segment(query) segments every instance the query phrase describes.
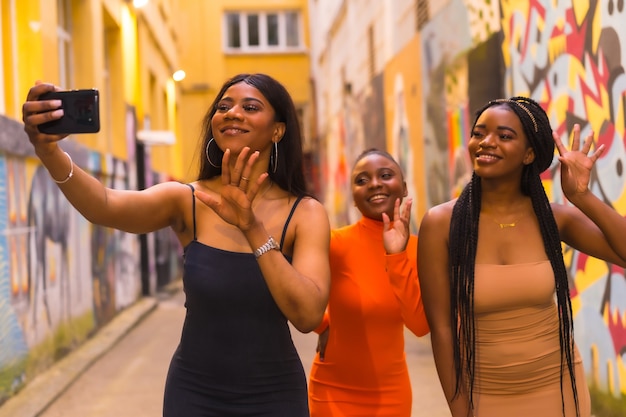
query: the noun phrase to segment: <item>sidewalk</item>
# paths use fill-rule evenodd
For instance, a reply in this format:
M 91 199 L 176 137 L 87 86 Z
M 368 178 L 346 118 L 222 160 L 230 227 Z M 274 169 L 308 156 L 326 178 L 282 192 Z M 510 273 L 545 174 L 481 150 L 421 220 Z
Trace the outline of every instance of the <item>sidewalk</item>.
M 0 417 L 37 417 L 64 392 L 84 372 L 95 362 L 106 353 L 132 329 L 158 306 L 158 297 L 144 297 L 120 313 L 109 323 L 97 332 L 95 336 L 87 341 L 77 349 L 56 363 L 49 369 L 43 373 L 38 375 L 16 394 L 0 406 Z M 180 282 L 176 281 L 163 290 L 166 294 L 177 292 L 180 288 Z
M 154 297 L 143 298 L 120 314 L 85 344 L 29 383 L 23 390 L 0 407 L 0 417 L 157 417 L 162 415 L 163 390 L 169 362 L 179 340 L 185 313 L 184 298 L 180 282 L 176 282 L 165 291 Z M 450 415 L 438 381 L 428 338 L 418 338 L 406 331 L 406 350 L 413 391 L 413 416 L 446 417 Z M 293 338 L 308 376 L 318 338 L 315 333 L 303 334 L 292 328 Z

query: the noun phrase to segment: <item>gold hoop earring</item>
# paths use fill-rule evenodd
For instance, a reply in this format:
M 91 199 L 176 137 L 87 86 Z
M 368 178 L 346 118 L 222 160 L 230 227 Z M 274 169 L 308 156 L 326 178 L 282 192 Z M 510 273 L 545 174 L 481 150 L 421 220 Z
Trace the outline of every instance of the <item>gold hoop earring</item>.
M 274 141 L 274 151 L 270 156 L 270 167 L 272 167 L 272 172 L 275 173 L 277 169 L 278 159 L 278 143 Z
M 206 153 L 206 157 L 211 166 L 215 167 L 216 168 L 220 168 L 220 165 L 217 165 L 213 163 L 210 157 L 210 149 L 209 151 L 210 145 L 213 141 L 214 143 L 214 138 L 211 138 L 209 142 L 207 144 L 205 152 Z

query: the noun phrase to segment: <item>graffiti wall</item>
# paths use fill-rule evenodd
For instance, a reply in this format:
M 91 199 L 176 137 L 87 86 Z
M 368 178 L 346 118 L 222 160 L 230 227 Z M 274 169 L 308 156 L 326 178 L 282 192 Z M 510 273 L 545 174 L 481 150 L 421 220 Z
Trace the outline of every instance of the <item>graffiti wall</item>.
M 358 152 L 369 146 L 382 146 L 397 158 L 406 174 L 410 194 L 415 200 L 414 231 L 425 209 L 456 197 L 471 175 L 466 146 L 475 111 L 489 100 L 525 94 L 539 102 L 548 113 L 554 129 L 565 141 L 575 122 L 581 124 L 583 134 L 594 132 L 598 144 L 604 144 L 607 150 L 596 163 L 591 186 L 593 192 L 626 216 L 626 38 L 626 2 L 614 0 L 583 2 L 552 0 L 486 2 L 471 0 L 429 1 L 429 16 L 414 38 L 387 63 L 381 76 L 375 76 L 364 91 L 343 90 L 336 98 L 341 97 L 341 110 L 330 118 L 325 134 L 324 176 L 327 183 L 325 201 L 335 226 L 353 222 L 356 217 L 350 194 L 350 168 Z M 570 275 L 577 343 L 591 382 L 617 397 L 626 397 L 626 278 L 622 268 L 599 261 L 565 247 L 565 258 Z M 556 161 L 542 176 L 550 199 L 564 203 L 559 185 L 552 183 L 561 176 Z M 386 139 L 380 144 L 381 128 Z
M 24 132 L 20 123 L 0 117 L 0 404 L 9 397 L 27 381 L 82 343 L 90 335 L 106 324 L 118 313 L 142 296 L 139 236 L 93 225 L 86 221 L 67 201 L 33 153 Z M 92 174 L 108 187 L 120 189 L 136 189 L 135 163 L 92 152 L 67 139 L 62 148 L 72 155 L 73 162 Z M 157 244 L 152 254 L 155 286 L 163 286 L 178 276 L 181 251 L 169 230 L 154 235 Z M 159 175 L 151 173 L 155 179 L 164 180 Z M 12 153 L 1 152 L 10 148 Z M 128 143 L 134 147 L 134 139 Z
M 384 96 L 386 124 L 386 135 L 387 141 L 386 148 L 399 164 L 404 174 L 409 196 L 413 199 L 413 204 L 410 227 L 413 233 L 417 232 L 419 220 L 427 208 L 426 187 L 427 182 L 421 168 L 430 159 L 425 151 L 426 145 L 422 140 L 423 132 L 421 97 L 422 83 L 419 77 L 420 69 L 419 48 L 420 46 L 417 37 L 398 54 L 394 58 L 386 68 L 384 76 Z
M 26 158 L 3 154 L 0 159 L 0 289 L 0 399 L 6 398 L 26 380 L 47 367 L 65 353 L 73 349 L 97 329 L 111 320 L 118 311 L 136 300 L 139 295 L 137 237 L 93 226 L 71 207 L 49 175 L 46 169 L 33 158 Z M 77 147 L 66 146 L 76 164 L 92 168 L 93 172 L 103 172 L 99 156 Z M 109 185 L 122 187 L 126 174 L 123 161 L 111 160 L 111 174 L 99 174 L 100 179 Z
M 467 0 L 451 0 L 435 14 L 420 32 L 421 73 L 423 96 L 422 106 L 424 149 L 424 174 L 428 179 L 426 197 L 428 206 L 453 198 L 467 179 L 470 169 L 464 161 L 465 146 L 474 111 L 489 99 L 525 94 L 540 102 L 550 117 L 554 129 L 565 141 L 575 122 L 581 124 L 583 135 L 594 131 L 598 144 L 604 144 L 608 149 L 597 161 L 591 187 L 594 193 L 621 213 L 626 215 L 626 126 L 626 2 L 609 0 L 585 2 L 553 0 L 482 2 Z M 577 343 L 591 381 L 616 396 L 626 395 L 626 282 L 623 269 L 588 257 L 565 247 L 565 253 L 571 279 Z M 560 176 L 556 162 L 543 176 L 550 197 L 555 201 L 564 202 L 559 185 L 551 186 Z
M 365 150 L 372 147 L 386 149 L 386 133 L 383 98 L 383 76 L 379 75 L 373 79 L 365 91 L 353 95 L 349 91 L 345 91 L 342 98 L 342 108 L 339 114 L 334 117 L 326 133 L 327 152 L 324 176 L 329 179 L 324 198 L 329 211 L 331 223 L 335 226 L 342 226 L 353 222 L 358 219 L 360 215 L 352 203 L 350 176 L 351 170 L 357 156 Z

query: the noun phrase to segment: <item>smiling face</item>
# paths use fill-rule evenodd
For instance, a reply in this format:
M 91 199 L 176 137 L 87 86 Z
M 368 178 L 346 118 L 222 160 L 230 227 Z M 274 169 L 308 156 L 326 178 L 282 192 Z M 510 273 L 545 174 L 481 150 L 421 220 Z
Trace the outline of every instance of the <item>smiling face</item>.
M 534 150 L 530 147 L 519 118 L 507 105 L 502 104 L 487 108 L 478 118 L 472 132 L 468 147 L 474 170 L 476 174 L 483 178 L 512 174 L 521 175 L 524 165 L 530 164 L 534 159 Z
M 259 90 L 244 82 L 239 82 L 228 88 L 216 105 L 216 110 L 211 120 L 211 129 L 215 140 L 221 150 L 230 149 L 235 153 L 239 153 L 243 147 L 248 146 L 255 150 L 265 150 L 271 142 L 279 142 L 283 135 L 286 124 L 275 121 L 275 110 Z
M 376 220 L 382 220 L 382 213 L 386 213 L 392 219 L 396 199 L 401 199 L 407 195 L 407 188 L 400 168 L 396 162 L 380 154 L 372 153 L 357 161 L 352 172 L 352 191 L 354 203 L 363 216 Z

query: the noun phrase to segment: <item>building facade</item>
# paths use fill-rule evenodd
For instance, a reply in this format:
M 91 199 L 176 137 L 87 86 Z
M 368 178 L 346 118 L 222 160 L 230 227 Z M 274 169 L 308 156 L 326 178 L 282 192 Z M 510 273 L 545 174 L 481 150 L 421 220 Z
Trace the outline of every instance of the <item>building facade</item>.
M 49 81 L 64 89 L 96 88 L 99 92 L 100 130 L 97 134 L 71 135 L 60 144 L 76 163 L 112 188 L 141 189 L 166 180 L 189 182 L 197 178 L 201 123 L 222 83 L 235 74 L 264 72 L 280 80 L 292 95 L 305 133 L 306 168 L 314 179 L 316 147 L 311 130 L 311 86 L 309 54 L 308 4 L 306 0 L 250 0 L 237 2 L 181 0 L 0 0 L 0 79 L 0 237 L 0 404 L 59 358 L 76 348 L 91 334 L 98 331 L 122 309 L 179 277 L 182 251 L 169 229 L 138 236 L 92 225 L 68 204 L 35 155 L 21 124 L 21 106 L 35 80 Z M 311 179 L 311 188 L 320 186 Z M 182 71 L 186 76 L 174 79 Z
M 530 96 L 545 107 L 555 131 L 565 136 L 576 122 L 581 124 L 583 133 L 592 130 L 608 150 L 597 160 L 591 190 L 621 213 L 626 214 L 625 162 L 626 158 L 626 28 L 626 9 L 623 2 L 524 1 L 424 0 L 310 0 L 312 77 L 315 85 L 315 129 L 321 143 L 322 192 L 332 223 L 339 226 L 353 221 L 355 214 L 350 201 L 349 172 L 357 154 L 368 147 L 383 147 L 397 158 L 406 174 L 415 209 L 412 227 L 415 232 L 426 209 L 456 196 L 471 176 L 466 147 L 474 112 L 490 99 L 522 95 Z M 595 396 L 593 401 L 599 405 L 604 394 L 615 400 L 613 410 L 621 416 L 626 409 L 626 283 L 624 270 L 564 247 L 566 264 L 571 280 L 576 340 Z M 560 191 L 558 166 L 556 162 L 542 176 L 551 200 L 564 201 Z
M 0 70 L 0 254 L 0 403 L 59 358 L 79 345 L 90 335 L 106 324 L 122 309 L 177 277 L 180 251 L 168 231 L 138 236 L 92 225 L 69 205 L 36 157 L 21 124 L 21 106 L 36 79 L 52 83 L 64 89 L 98 88 L 101 129 L 97 134 L 72 135 L 61 142 L 61 147 L 71 155 L 75 163 L 93 174 L 109 187 L 139 190 L 155 182 L 180 177 L 182 168 L 179 157 L 179 88 L 172 79 L 172 72 L 178 68 L 178 56 L 175 1 L 153 0 L 141 10 L 125 0 L 0 0 L 0 38 L 2 45 Z
M 235 2 L 222 0 L 203 1 L 181 0 L 179 4 L 181 17 L 179 28 L 180 34 L 180 62 L 186 73 L 186 78 L 181 83 L 181 106 L 179 110 L 181 125 L 181 135 L 188 144 L 182 151 L 183 160 L 194 161 L 184 173 L 184 178 L 191 181 L 197 174 L 197 157 L 202 154 L 197 148 L 201 121 L 221 86 L 228 78 L 241 73 L 266 73 L 280 81 L 291 94 L 299 114 L 304 134 L 304 149 L 307 155 L 307 161 L 313 161 L 316 145 L 312 140 L 310 121 L 312 111 L 309 56 L 309 28 L 308 5 L 306 0 L 243 0 Z M 307 168 L 311 169 L 314 164 L 308 163 Z

